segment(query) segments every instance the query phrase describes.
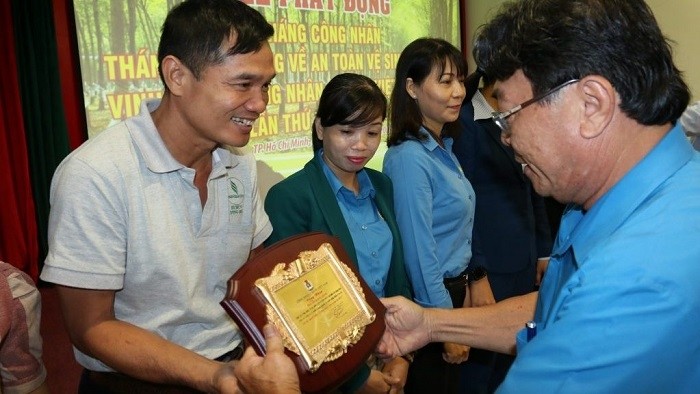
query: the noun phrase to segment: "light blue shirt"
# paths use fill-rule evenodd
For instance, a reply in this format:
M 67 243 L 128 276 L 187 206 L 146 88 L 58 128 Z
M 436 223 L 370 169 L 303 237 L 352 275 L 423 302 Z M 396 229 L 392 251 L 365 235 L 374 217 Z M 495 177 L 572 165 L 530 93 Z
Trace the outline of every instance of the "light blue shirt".
M 474 192 L 452 151 L 452 138 L 443 138 L 444 148 L 440 147 L 424 128 L 420 130 L 429 137 L 424 141 L 408 140 L 387 149 L 383 163 L 383 171 L 393 181 L 396 218 L 401 234 L 407 271 L 415 293 L 415 301 L 425 307 L 453 308 L 451 300 L 442 279 L 457 276 L 467 268 L 472 255 L 471 248 L 475 198 Z
M 357 173 L 359 184 L 359 191 L 357 195 L 343 185 L 321 157 L 322 149 L 317 152 L 315 159 L 319 161 L 332 189 L 351 235 L 358 259 L 357 263 L 362 277 L 372 290 L 379 297 L 385 296 L 384 290 L 387 280 L 392 255 L 393 243 L 393 236 L 387 224 L 379 213 L 374 202 L 375 190 L 365 170 L 361 170 Z
M 586 212 L 575 206 L 570 206 L 563 216 L 559 233 L 540 291 L 535 314 L 538 330 L 537 336 L 526 344 L 524 330 L 518 333 L 518 355 L 499 393 L 563 393 L 696 393 L 700 384 L 700 341 L 698 335 L 700 324 L 700 181 L 700 154 L 693 152 L 680 127 L 676 125 L 654 149 Z

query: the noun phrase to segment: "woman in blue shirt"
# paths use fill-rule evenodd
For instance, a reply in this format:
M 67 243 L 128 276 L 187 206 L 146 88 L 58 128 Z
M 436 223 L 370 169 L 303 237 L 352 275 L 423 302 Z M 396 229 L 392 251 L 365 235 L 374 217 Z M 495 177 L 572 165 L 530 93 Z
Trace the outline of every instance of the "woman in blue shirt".
M 362 75 L 346 73 L 332 78 L 322 92 L 312 130 L 314 157 L 299 171 L 272 187 L 265 200 L 265 207 L 273 226 L 273 232 L 266 242 L 267 245 L 300 233 L 319 231 L 338 237 L 353 261 L 344 263 L 356 265 L 362 277 L 377 296 L 403 295 L 411 298 L 411 292 L 404 265 L 402 247 L 393 207 L 393 191 L 390 180 L 382 173 L 365 167 L 366 163 L 372 158 L 381 142 L 382 124 L 386 116 L 387 100 L 374 81 Z M 342 392 L 386 393 L 392 388 L 400 391 L 406 381 L 408 362 L 401 357 L 371 370 L 367 365 L 340 388 Z
M 452 45 L 442 39 L 422 38 L 410 43 L 402 52 L 397 63 L 395 84 L 391 95 L 388 144 L 389 148 L 384 158 L 383 171 L 393 182 L 397 220 L 403 239 L 404 254 L 408 274 L 415 293 L 415 301 L 426 307 L 448 308 L 470 306 L 467 289 L 466 270 L 472 256 L 472 231 L 475 199 L 473 190 L 452 151 L 453 135 L 457 131 L 459 111 L 466 94 L 464 84 L 467 68 L 463 55 Z M 459 364 L 467 359 L 469 347 L 451 343 L 436 343 L 427 345 L 416 353 L 406 387 L 406 393 L 421 393 L 430 392 L 453 393 L 458 390 Z

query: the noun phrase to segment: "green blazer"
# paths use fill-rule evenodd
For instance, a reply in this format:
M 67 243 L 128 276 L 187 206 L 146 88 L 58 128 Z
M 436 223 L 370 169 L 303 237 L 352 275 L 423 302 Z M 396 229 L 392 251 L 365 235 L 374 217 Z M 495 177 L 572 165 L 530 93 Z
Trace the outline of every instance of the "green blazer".
M 291 236 L 307 232 L 318 231 L 338 237 L 352 261 L 357 268 L 357 255 L 351 235 L 342 213 L 318 159 L 314 157 L 300 170 L 272 187 L 265 198 L 265 208 L 273 227 L 273 232 L 265 242 L 266 246 Z M 401 295 L 412 300 L 412 292 L 404 264 L 402 244 L 394 213 L 392 184 L 389 178 L 380 172 L 365 168 L 376 191 L 375 203 L 380 214 L 386 221 L 393 236 L 393 250 L 385 290 L 385 296 Z
M 265 247 L 293 235 L 307 232 L 318 231 L 338 237 L 352 261 L 344 263 L 357 266 L 357 255 L 351 235 L 335 196 L 318 160 L 315 156 L 300 170 L 272 187 L 265 198 L 265 208 L 273 227 L 273 232 L 265 242 Z M 376 191 L 375 203 L 380 214 L 386 221 L 393 236 L 393 250 L 385 290 L 385 296 L 401 295 L 412 300 L 412 292 L 404 264 L 402 244 L 394 213 L 393 200 L 393 189 L 390 179 L 380 172 L 365 168 Z M 361 368 L 347 381 L 340 386 L 340 391 L 344 393 L 352 393 L 358 390 L 368 379 L 371 369 L 364 363 Z

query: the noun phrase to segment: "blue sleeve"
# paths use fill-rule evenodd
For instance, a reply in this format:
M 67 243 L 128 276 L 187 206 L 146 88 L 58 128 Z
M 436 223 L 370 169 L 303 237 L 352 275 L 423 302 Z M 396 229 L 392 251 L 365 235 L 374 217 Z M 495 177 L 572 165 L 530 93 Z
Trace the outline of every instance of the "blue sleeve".
M 578 284 L 571 280 L 563 291 L 570 293 L 564 300 L 559 313 L 547 327 L 521 349 L 498 393 L 567 393 L 690 392 L 688 383 L 698 375 L 700 344 L 697 338 L 698 313 L 694 314 L 694 323 L 689 325 L 687 294 L 677 294 L 675 284 L 656 282 L 630 272 L 625 275 L 615 272 L 605 276 L 614 276 L 618 279 L 607 279 L 600 275 L 581 278 Z M 616 262 L 611 258 L 609 264 L 614 266 Z M 693 386 L 697 390 L 697 380 Z
M 415 301 L 425 307 L 433 307 L 452 308 L 453 304 L 443 282 L 443 274 L 440 269 L 440 265 L 437 259 L 436 244 L 432 231 L 433 221 L 432 213 L 433 201 L 433 191 L 431 181 L 431 170 L 426 160 L 421 159 L 422 152 L 416 150 L 404 149 L 394 152 L 390 150 L 384 158 L 383 172 L 390 177 L 393 184 L 396 218 L 403 243 L 404 257 L 408 275 L 414 290 Z

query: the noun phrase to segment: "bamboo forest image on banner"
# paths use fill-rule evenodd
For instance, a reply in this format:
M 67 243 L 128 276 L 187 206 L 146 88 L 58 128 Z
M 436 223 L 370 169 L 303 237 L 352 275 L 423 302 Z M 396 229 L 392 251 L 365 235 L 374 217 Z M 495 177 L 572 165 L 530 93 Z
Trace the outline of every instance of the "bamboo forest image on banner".
M 386 94 L 391 91 L 396 62 L 402 49 L 414 39 L 425 36 L 441 37 L 460 47 L 460 32 L 459 0 L 248 0 L 244 2 L 261 12 L 276 30 L 271 42 L 277 75 L 270 90 L 268 109 L 256 122 L 246 151 L 254 153 L 257 160 L 265 162 L 273 171 L 285 177 L 299 169 L 312 155 L 310 132 L 317 101 L 326 82 L 340 72 L 353 72 L 367 75 L 374 79 Z M 158 74 L 157 49 L 161 25 L 168 11 L 181 1 L 175 0 L 75 0 L 74 5 L 88 133 L 91 138 L 112 124 L 138 113 L 142 99 L 161 97 L 162 87 Z M 383 144 L 369 167 L 380 168 L 385 148 Z

